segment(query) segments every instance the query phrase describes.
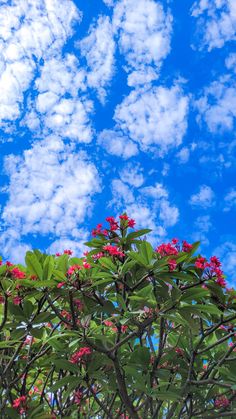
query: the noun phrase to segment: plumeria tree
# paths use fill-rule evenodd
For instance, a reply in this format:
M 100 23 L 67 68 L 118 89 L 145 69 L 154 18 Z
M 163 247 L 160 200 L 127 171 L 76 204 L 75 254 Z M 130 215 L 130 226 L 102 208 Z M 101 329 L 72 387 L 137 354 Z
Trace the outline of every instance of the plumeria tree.
M 0 357 L 0 417 L 5 418 L 35 418 L 39 419 L 56 418 L 154 418 L 207 418 L 236 417 L 236 291 L 227 288 L 220 261 L 214 256 L 208 260 L 196 253 L 199 243 L 191 244 L 174 239 L 169 243 L 160 244 L 155 250 L 145 237 L 151 230 L 133 230 L 136 222 L 124 214 L 117 219 L 108 216 L 106 229 L 100 224 L 92 231 L 93 239 L 87 243 L 88 250 L 82 258 L 74 257 L 69 249 L 62 254 L 47 255 L 35 250 L 26 254 L 24 266 L 1 261 L 0 272 Z

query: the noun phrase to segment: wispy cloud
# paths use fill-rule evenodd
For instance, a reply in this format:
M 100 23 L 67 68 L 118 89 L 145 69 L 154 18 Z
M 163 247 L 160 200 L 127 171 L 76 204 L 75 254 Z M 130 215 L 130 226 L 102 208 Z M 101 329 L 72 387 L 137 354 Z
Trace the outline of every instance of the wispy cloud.
M 235 0 L 196 0 L 192 8 L 192 14 L 197 20 L 197 28 L 200 38 L 200 48 L 206 48 L 210 51 L 214 48 L 220 48 L 228 41 L 236 39 L 236 5 Z
M 201 185 L 198 193 L 192 195 L 189 202 L 192 206 L 197 207 L 207 208 L 211 208 L 215 203 L 214 198 L 215 200 L 215 195 L 213 191 L 210 186 L 205 185 Z

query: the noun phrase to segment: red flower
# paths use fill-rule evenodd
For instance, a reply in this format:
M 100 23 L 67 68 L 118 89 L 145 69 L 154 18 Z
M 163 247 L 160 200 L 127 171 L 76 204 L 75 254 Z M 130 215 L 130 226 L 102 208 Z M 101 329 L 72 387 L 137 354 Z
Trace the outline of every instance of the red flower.
M 22 299 L 21 297 L 17 296 L 13 298 L 13 304 L 15 305 L 19 305 L 21 303 Z
M 174 237 L 171 241 L 175 246 L 179 241 L 179 239 L 175 238 Z
M 178 253 L 177 249 L 169 243 L 165 244 L 164 243 L 157 247 L 155 251 L 161 255 L 162 257 L 170 255 L 177 255 Z
M 72 255 L 73 253 L 73 251 L 68 249 L 66 249 L 66 251 L 65 249 L 63 253 L 68 255 Z
M 0 296 L 0 304 L 4 304 L 5 302 L 5 298 L 2 296 Z
M 110 255 L 115 256 L 122 256 L 122 257 L 126 255 L 121 251 L 119 250 L 117 246 L 107 245 L 103 247 L 103 250 L 107 251 Z
M 207 267 L 206 260 L 204 257 L 198 257 L 196 261 L 195 262 L 195 266 L 200 269 L 205 269 L 206 265 Z
M 91 265 L 87 262 L 84 260 L 83 263 L 83 267 L 86 269 L 90 269 L 91 267 Z
M 6 261 L 6 266 L 11 267 L 9 266 L 13 266 L 13 265 L 10 261 Z
M 81 266 L 79 265 L 74 265 L 70 267 L 67 272 L 68 275 L 71 275 L 76 271 L 81 269 Z
M 125 214 L 121 215 L 118 217 L 122 220 L 126 220 L 125 221 L 129 220 L 129 217 Z
M 60 257 L 61 255 L 61 253 L 56 253 L 55 256 Z
M 128 223 L 128 227 L 133 228 L 134 228 L 134 227 L 136 223 L 134 219 L 129 219 Z
M 219 267 L 221 266 L 221 262 L 219 260 L 216 256 L 212 256 L 210 259 L 211 265 L 216 266 L 214 267 Z
M 26 276 L 24 272 L 20 271 L 20 269 L 16 267 L 12 269 L 11 272 L 12 276 L 16 279 L 22 279 L 26 277 L 24 276 Z
M 18 409 L 18 408 L 22 408 L 23 405 L 24 407 L 27 398 L 26 396 L 22 396 L 18 398 L 13 401 L 13 408 Z
M 230 405 L 230 401 L 229 400 L 226 396 L 222 395 L 217 398 L 216 399 L 214 404 L 217 409 L 224 407 L 228 407 Z
M 83 397 L 83 392 L 79 390 L 77 390 L 74 394 L 74 400 L 75 404 L 79 405 L 80 404 Z
M 78 351 L 76 352 L 71 356 L 70 361 L 71 363 L 76 364 L 81 361 L 84 357 L 86 357 L 91 354 L 91 349 L 88 347 L 83 347 Z
M 59 288 L 59 289 L 65 285 L 67 283 L 65 282 L 61 282 L 57 284 L 57 288 Z
M 182 251 L 187 253 L 191 251 L 193 247 L 192 245 L 185 241 L 183 241 L 182 244 Z
M 169 269 L 170 271 L 174 271 L 176 269 L 177 265 L 177 264 L 176 260 L 172 259 L 173 260 L 169 260 L 168 263 Z

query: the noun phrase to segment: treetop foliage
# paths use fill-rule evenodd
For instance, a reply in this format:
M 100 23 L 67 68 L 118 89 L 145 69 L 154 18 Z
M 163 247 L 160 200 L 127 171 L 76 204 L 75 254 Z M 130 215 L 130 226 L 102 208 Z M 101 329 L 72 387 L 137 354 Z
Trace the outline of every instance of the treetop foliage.
M 62 254 L 48 255 L 36 250 L 26 253 L 25 266 L 0 261 L 0 409 L 2 418 L 33 418 L 37 419 L 70 418 L 113 419 L 124 418 L 171 419 L 236 417 L 236 291 L 227 287 L 218 257 L 212 256 L 209 261 L 197 253 L 199 243 L 191 244 L 174 239 L 169 243 L 160 244 L 156 249 L 146 240 L 149 229 L 134 231 L 135 221 L 123 213 L 118 220 L 113 217 L 107 217 L 107 228 L 99 224 L 92 232 L 93 238 L 87 244 L 88 250 L 83 257 L 75 257 L 69 249 Z

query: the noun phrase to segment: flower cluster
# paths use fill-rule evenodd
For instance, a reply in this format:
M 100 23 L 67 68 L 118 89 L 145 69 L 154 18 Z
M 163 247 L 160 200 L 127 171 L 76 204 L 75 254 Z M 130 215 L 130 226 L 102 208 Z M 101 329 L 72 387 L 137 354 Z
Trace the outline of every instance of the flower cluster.
M 107 230 L 105 229 L 102 230 L 102 224 L 98 224 L 95 229 L 92 230 L 92 236 L 95 237 L 98 235 L 102 235 L 107 236 L 108 234 Z
M 110 254 L 108 255 L 115 256 L 120 256 L 122 257 L 126 255 L 121 251 L 119 249 L 117 246 L 107 245 L 105 246 L 103 246 L 103 250 L 107 251 Z
M 80 404 L 83 397 L 83 392 L 81 390 L 77 390 L 76 392 L 75 390 L 74 397 L 74 403 L 78 405 Z
M 228 407 L 230 403 L 229 399 L 224 395 L 222 395 L 217 398 L 216 399 L 214 403 L 215 407 L 215 408 L 219 409 L 223 407 Z
M 226 282 L 223 276 L 223 271 L 219 268 L 221 267 L 221 263 L 217 257 L 213 255 L 210 259 L 209 263 L 205 258 L 200 256 L 196 259 L 195 264 L 196 267 L 203 270 L 208 269 L 208 272 L 211 277 L 216 277 L 216 283 L 222 287 L 226 287 Z
M 19 413 L 22 414 L 26 411 L 26 403 L 27 397 L 25 396 L 20 396 L 20 397 L 15 399 L 12 404 L 13 408 L 19 410 Z
M 77 271 L 81 269 L 81 266 L 79 265 L 74 265 L 70 266 L 67 272 L 68 275 L 70 276 L 76 272 Z
M 120 229 L 128 228 L 134 228 L 134 227 L 136 223 L 134 219 L 128 217 L 127 214 L 123 214 L 119 216 L 120 222 L 120 226 L 118 221 L 116 221 L 115 217 L 111 216 L 107 217 L 106 220 L 109 224 L 109 229 L 103 229 L 103 225 L 101 223 L 96 226 L 97 227 L 92 230 L 92 236 L 95 237 L 99 235 L 106 236 L 108 236 L 108 232 L 114 232 Z
M 24 279 L 26 277 L 25 273 L 20 270 L 20 269 L 16 267 L 11 270 L 11 274 L 14 279 Z
M 157 247 L 155 251 L 160 254 L 161 257 L 169 256 L 173 255 L 177 255 L 178 253 L 182 251 L 183 252 L 188 253 L 192 250 L 193 246 L 186 241 L 182 241 L 182 247 L 179 243 L 179 240 L 175 238 L 173 238 L 170 243 L 165 244 L 165 243 L 162 244 Z
M 88 347 L 81 347 L 79 351 L 75 352 L 70 359 L 70 362 L 74 364 L 76 364 L 82 360 L 85 357 L 91 354 L 91 349 Z
M 69 249 L 65 249 L 63 253 L 69 255 L 70 257 L 73 253 L 73 251 Z

